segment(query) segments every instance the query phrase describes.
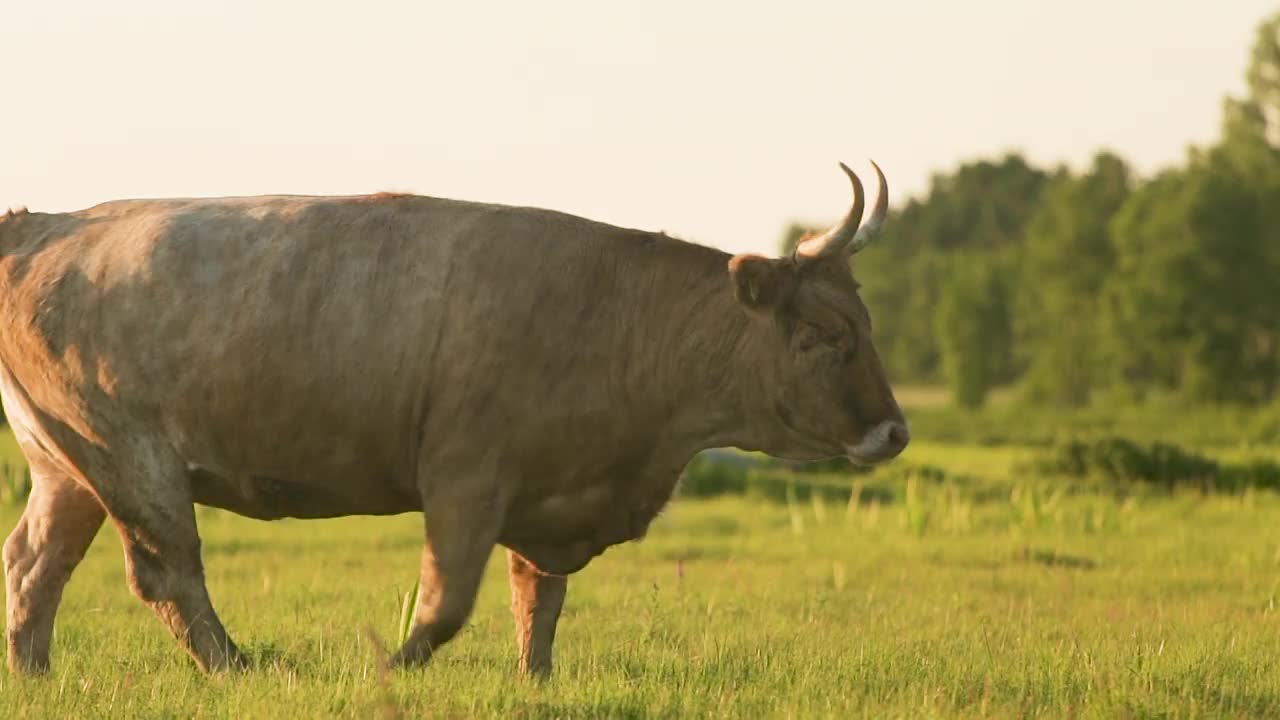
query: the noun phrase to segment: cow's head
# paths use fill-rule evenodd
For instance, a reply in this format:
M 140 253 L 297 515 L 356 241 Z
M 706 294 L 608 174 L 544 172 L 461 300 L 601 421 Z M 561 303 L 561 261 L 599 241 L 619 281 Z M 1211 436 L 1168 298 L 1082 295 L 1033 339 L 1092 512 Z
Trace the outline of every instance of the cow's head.
M 873 162 L 879 185 L 877 201 L 869 219 L 861 223 L 865 197 L 859 179 L 846 165 L 840 164 L 853 185 L 853 205 L 843 222 L 819 236 L 803 240 L 790 258 L 767 258 L 755 255 L 735 255 L 728 266 L 738 301 L 751 315 L 744 351 L 753 354 L 749 364 L 760 372 L 758 394 L 752 401 L 754 438 L 765 452 L 778 456 L 805 460 L 844 455 L 863 465 L 898 456 L 910 440 L 908 430 L 872 343 L 871 320 L 850 269 L 850 257 L 871 242 L 885 219 L 888 198 L 885 177 Z

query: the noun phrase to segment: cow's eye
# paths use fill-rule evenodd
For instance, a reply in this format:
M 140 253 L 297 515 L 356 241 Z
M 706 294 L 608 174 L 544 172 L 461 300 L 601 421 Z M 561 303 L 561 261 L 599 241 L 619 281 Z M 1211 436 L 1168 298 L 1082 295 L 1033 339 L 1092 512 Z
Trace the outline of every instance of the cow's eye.
M 801 351 L 808 351 L 819 347 L 830 348 L 838 348 L 840 343 L 840 336 L 811 323 L 801 322 L 796 328 L 796 346 Z
M 795 346 L 799 351 L 804 352 L 812 350 L 822 343 L 822 335 L 820 330 L 816 326 L 809 323 L 800 322 L 796 327 L 795 332 Z

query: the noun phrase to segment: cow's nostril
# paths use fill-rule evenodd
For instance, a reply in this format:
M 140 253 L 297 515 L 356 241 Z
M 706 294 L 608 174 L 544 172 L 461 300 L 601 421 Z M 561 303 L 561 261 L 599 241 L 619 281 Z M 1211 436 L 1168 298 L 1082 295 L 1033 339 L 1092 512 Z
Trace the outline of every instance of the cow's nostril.
M 905 424 L 895 422 L 890 426 L 889 433 L 890 444 L 899 451 L 907 446 L 910 440 L 910 434 L 908 429 Z

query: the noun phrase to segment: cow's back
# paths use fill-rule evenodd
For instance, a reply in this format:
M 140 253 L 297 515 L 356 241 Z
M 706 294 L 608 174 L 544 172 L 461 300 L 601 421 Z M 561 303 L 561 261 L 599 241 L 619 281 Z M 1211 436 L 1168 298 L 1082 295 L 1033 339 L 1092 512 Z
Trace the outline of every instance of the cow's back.
M 287 197 L 121 201 L 66 215 L 31 215 L 7 220 L 0 229 L 0 360 L 41 412 L 91 439 L 123 424 L 164 432 L 191 463 L 222 473 L 294 480 L 304 472 L 311 483 L 342 484 L 360 476 L 379 484 L 412 482 L 415 444 L 437 402 L 456 419 L 466 402 L 504 414 L 485 400 L 507 393 L 497 367 L 529 333 L 527 315 L 547 287 L 563 287 L 564 276 L 528 271 L 537 264 L 570 262 L 599 225 L 556 213 L 417 197 Z M 563 350 L 546 344 L 522 353 L 534 365 L 557 362 L 537 354 Z

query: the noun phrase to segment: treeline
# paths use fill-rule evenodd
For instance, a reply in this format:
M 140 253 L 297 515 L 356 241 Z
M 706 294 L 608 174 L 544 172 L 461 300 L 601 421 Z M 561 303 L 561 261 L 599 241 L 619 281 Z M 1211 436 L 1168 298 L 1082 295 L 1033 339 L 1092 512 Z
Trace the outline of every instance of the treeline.
M 876 247 L 855 257 L 854 268 L 874 316 L 877 344 L 894 382 L 946 382 L 961 406 L 980 407 L 992 387 L 1016 384 L 1024 401 L 1040 405 L 1071 406 L 1138 402 L 1158 396 L 1246 406 L 1274 403 L 1280 395 L 1280 17 L 1279 13 L 1260 24 L 1247 75 L 1248 96 L 1225 100 L 1220 138 L 1211 147 L 1190 149 L 1185 164 L 1141 179 L 1118 153 L 1100 151 L 1084 172 L 1034 166 L 1019 154 L 972 162 L 932 179 L 929 193 L 896 211 Z M 783 236 L 785 252 L 810 228 L 793 226 Z

